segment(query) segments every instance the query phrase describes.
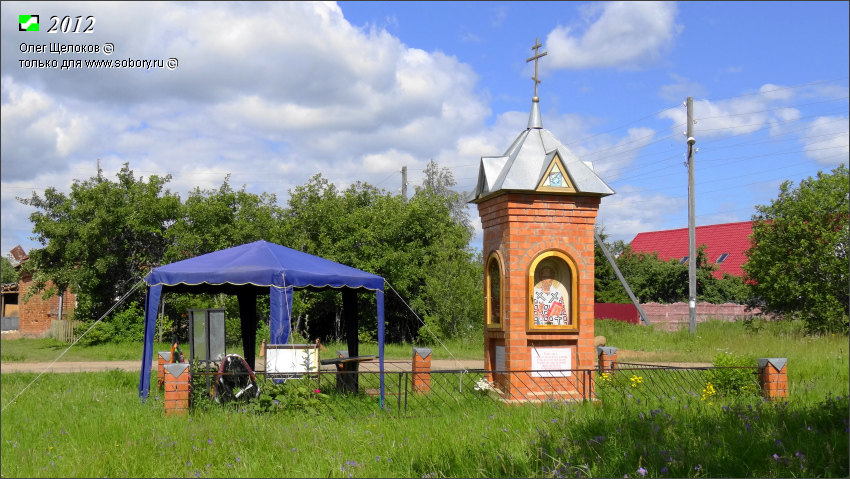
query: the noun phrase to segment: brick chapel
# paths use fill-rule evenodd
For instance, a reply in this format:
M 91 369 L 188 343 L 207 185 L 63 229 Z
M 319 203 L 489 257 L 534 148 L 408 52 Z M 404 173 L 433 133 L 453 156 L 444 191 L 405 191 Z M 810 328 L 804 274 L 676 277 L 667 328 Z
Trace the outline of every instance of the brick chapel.
M 483 228 L 485 315 L 485 370 L 506 372 L 490 378 L 513 400 L 522 401 L 545 396 L 555 389 L 572 390 L 591 387 L 585 383 L 579 384 L 568 370 L 594 369 L 597 352 L 594 343 L 594 226 L 601 198 L 613 194 L 614 190 L 598 176 L 590 165 L 580 160 L 543 126 L 537 93 L 538 80 L 537 61 L 547 53 L 539 53 L 540 43 L 536 42 L 533 56 L 527 60 L 535 62 L 534 91 L 528 123 L 501 156 L 481 157 L 477 183 L 471 202 L 477 204 Z M 593 396 L 593 390 L 577 391 L 581 397 Z M 552 382 L 552 376 L 563 378 L 561 385 Z

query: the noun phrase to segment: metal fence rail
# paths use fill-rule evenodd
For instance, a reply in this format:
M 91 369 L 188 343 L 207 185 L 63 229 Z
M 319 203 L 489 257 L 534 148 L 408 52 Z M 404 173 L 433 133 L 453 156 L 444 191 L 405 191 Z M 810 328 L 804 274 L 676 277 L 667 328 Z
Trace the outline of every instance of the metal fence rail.
M 682 367 L 618 362 L 613 370 L 606 372 L 588 369 L 553 371 L 434 370 L 427 373 L 401 370 L 384 372 L 384 402 L 380 401 L 381 372 L 375 371 L 319 371 L 296 378 L 277 378 L 277 382 L 285 382 L 281 390 L 319 391 L 323 400 L 315 402 L 315 409 L 334 416 L 357 416 L 380 414 L 401 417 L 422 417 L 437 416 L 478 406 L 521 403 L 569 403 L 586 400 L 616 401 L 667 400 L 709 401 L 731 392 L 731 388 L 753 388 L 752 393 L 758 393 L 757 368 Z M 258 381 L 265 380 L 265 373 L 257 372 Z

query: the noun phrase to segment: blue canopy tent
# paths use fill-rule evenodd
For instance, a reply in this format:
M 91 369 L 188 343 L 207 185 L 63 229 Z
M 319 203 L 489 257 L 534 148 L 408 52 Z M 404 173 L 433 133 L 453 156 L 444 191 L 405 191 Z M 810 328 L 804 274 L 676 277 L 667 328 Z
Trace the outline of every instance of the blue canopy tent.
M 145 331 L 141 373 L 139 385 L 139 395 L 144 402 L 149 394 L 155 324 L 162 292 L 214 293 L 235 294 L 238 298 L 245 360 L 254 368 L 257 323 L 256 300 L 259 294 L 270 294 L 270 314 L 271 344 L 284 344 L 289 340 L 291 305 L 293 288 L 343 288 L 343 305 L 350 356 L 357 356 L 357 318 L 355 289 L 361 288 L 376 291 L 378 348 L 380 374 L 380 405 L 384 405 L 384 281 L 382 277 L 266 241 L 258 241 L 214 252 L 155 268 L 145 278 L 147 292 L 145 308 Z

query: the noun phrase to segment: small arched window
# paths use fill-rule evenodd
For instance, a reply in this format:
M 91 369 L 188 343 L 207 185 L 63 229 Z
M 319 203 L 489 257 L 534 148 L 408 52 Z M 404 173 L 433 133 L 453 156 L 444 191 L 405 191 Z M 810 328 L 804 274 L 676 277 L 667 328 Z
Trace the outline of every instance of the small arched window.
M 488 328 L 499 329 L 502 327 L 503 310 L 503 298 L 502 291 L 503 277 L 501 263 L 499 256 L 497 252 L 492 252 L 488 259 L 485 276 L 486 294 L 486 318 Z

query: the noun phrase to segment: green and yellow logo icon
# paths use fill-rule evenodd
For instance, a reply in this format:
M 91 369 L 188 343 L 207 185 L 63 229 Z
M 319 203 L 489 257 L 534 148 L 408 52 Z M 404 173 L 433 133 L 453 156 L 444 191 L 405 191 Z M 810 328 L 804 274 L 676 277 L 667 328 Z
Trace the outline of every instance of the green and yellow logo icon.
M 39 15 L 19 15 L 19 31 L 39 31 Z

